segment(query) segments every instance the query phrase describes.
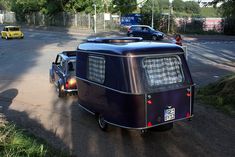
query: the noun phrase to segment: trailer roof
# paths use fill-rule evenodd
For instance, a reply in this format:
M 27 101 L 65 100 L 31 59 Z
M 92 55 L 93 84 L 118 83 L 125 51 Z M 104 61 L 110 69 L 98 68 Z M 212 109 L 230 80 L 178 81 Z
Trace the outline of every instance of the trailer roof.
M 120 38 L 106 38 L 88 39 L 88 41 L 80 44 L 78 47 L 78 50 L 83 50 L 88 52 L 90 51 L 91 53 L 94 52 L 105 54 L 122 55 L 126 55 L 133 54 L 131 55 L 154 54 L 160 54 L 171 53 L 184 52 L 182 48 L 179 46 L 175 44 L 147 41 L 142 41 L 141 38 L 127 38 L 129 37 L 122 38 L 118 37 Z

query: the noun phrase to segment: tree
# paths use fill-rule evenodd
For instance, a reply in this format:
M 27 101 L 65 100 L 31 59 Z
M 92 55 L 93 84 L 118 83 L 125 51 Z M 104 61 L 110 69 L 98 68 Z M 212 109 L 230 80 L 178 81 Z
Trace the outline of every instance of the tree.
M 185 3 L 184 1 L 185 7 L 185 9 L 186 13 L 195 14 L 199 14 L 200 13 L 200 9 L 199 4 L 193 1 L 186 1 Z
M 150 25 L 151 27 L 152 17 L 152 12 L 153 10 L 154 24 L 154 28 L 156 28 L 160 29 L 160 26 L 159 28 L 161 21 L 162 17 L 161 15 L 163 8 L 164 5 L 161 2 L 163 1 L 159 0 L 147 0 L 141 9 L 141 15 L 142 15 L 141 19 L 141 23 L 146 25 Z
M 218 3 L 222 3 L 222 6 L 221 4 L 220 8 L 222 14 L 225 18 L 224 29 L 224 33 L 227 34 L 231 35 L 235 35 L 235 0 L 215 0 L 212 2 L 208 4 L 213 4 L 215 7 Z
M 0 10 L 10 10 L 10 1 L 2 0 L 0 0 Z
M 102 1 L 100 0 L 92 1 L 94 0 L 69 0 L 65 5 L 64 10 L 67 11 L 72 12 L 70 11 L 75 12 L 83 12 L 83 11 L 87 13 L 90 13 L 94 11 L 94 3 L 96 6 L 98 11 L 104 8 L 103 4 L 102 6 Z
M 235 0 L 215 0 L 209 3 L 211 6 L 211 4 L 215 6 L 214 7 L 219 3 L 222 3 L 220 7 L 221 11 L 223 15 L 223 16 L 228 17 L 235 17 Z
M 137 9 L 137 0 L 113 0 L 112 6 L 113 6 L 112 10 L 114 11 L 112 12 L 119 12 L 123 15 L 124 14 L 128 14 L 133 13 L 133 11 Z
M 182 12 L 183 11 L 185 7 L 185 3 L 181 0 L 175 0 L 172 2 L 173 10 L 177 12 Z

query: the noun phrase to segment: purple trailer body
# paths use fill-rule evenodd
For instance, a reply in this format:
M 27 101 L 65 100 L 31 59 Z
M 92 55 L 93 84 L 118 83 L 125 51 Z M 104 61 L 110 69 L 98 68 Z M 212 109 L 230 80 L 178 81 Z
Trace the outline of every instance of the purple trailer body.
M 103 38 L 105 39 L 96 39 L 83 43 L 78 47 L 76 72 L 78 91 L 78 102 L 80 106 L 92 113 L 98 115 L 100 127 L 104 130 L 107 124 L 110 124 L 125 128 L 138 129 L 145 129 L 154 128 L 160 126 L 165 126 L 179 120 L 191 118 L 193 113 L 194 84 L 187 64 L 185 58 L 183 49 L 179 46 L 172 44 L 149 42 L 144 42 L 135 38 L 127 38 L 121 39 L 117 38 L 111 39 Z

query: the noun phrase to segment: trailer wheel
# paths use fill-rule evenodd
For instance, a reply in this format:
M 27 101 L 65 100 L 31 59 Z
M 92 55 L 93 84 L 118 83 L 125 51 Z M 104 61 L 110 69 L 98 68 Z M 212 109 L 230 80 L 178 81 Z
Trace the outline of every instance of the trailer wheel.
M 102 131 L 107 131 L 108 125 L 105 121 L 103 116 L 100 114 L 99 113 L 98 120 L 98 124 L 99 126 Z

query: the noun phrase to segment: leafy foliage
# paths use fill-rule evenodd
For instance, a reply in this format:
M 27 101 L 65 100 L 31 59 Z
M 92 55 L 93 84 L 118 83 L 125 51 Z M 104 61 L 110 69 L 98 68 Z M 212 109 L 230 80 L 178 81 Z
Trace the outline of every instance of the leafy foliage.
M 235 0 L 213 0 L 210 4 L 214 5 L 215 7 L 218 3 L 222 3 L 220 7 L 219 6 L 222 15 L 225 17 L 225 20 L 224 33 L 230 35 L 235 35 Z
M 172 4 L 174 11 L 178 12 L 182 12 L 183 11 L 185 7 L 185 3 L 181 0 L 174 0 L 172 3 Z
M 200 12 L 200 8 L 198 4 L 199 3 L 197 3 L 193 1 L 186 1 L 185 3 L 184 1 L 185 7 L 186 8 L 184 8 L 187 14 L 188 13 L 195 14 L 199 14 Z
M 113 12 L 120 12 L 123 16 L 123 14 L 127 14 L 131 13 L 135 10 L 137 9 L 137 0 L 113 0 L 112 4 L 113 8 L 112 7 Z
M 220 17 L 220 14 L 218 8 L 208 7 L 202 7 L 200 13 L 201 16 L 204 17 Z

